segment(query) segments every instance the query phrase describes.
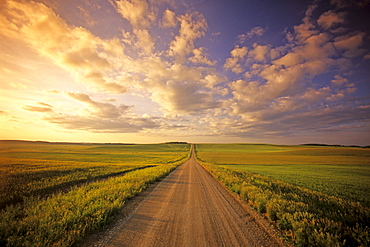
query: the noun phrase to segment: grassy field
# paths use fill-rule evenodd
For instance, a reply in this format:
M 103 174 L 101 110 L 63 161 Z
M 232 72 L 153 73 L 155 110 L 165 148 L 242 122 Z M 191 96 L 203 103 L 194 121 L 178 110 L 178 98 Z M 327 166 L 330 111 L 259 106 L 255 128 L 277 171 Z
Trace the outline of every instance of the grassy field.
M 242 144 L 221 144 L 215 145 L 207 144 L 205 145 L 196 145 L 197 157 L 202 165 L 229 189 L 238 194 L 247 201 L 260 212 L 264 214 L 282 230 L 288 241 L 297 246 L 370 246 L 370 210 L 369 206 L 370 172 L 369 165 L 370 150 L 363 148 L 333 147 L 325 146 L 285 146 Z
M 44 143 L 15 142 L 0 142 L 0 149 L 0 196 L 2 207 L 0 214 L 0 246 L 72 246 L 82 239 L 90 232 L 107 224 L 128 199 L 145 189 L 148 185 L 166 175 L 190 156 L 190 145 L 186 144 L 121 145 L 56 144 Z
M 342 147 L 320 146 L 282 146 L 258 144 L 207 144 L 205 145 L 197 145 L 198 154 L 200 158 L 216 164 L 225 166 L 236 169 L 248 171 L 273 178 L 312 190 L 321 192 L 326 194 L 361 203 L 365 206 L 370 207 L 370 149 L 366 148 Z
M 66 144 L 57 144 L 33 142 L 16 142 L 2 141 L 0 144 L 0 209 L 10 203 L 21 202 L 24 197 L 52 193 L 59 189 L 63 189 L 82 182 L 92 181 L 97 178 L 105 178 L 109 176 L 126 172 L 134 169 L 172 163 L 182 159 L 189 149 L 189 145 L 173 144 L 131 145 L 110 145 Z

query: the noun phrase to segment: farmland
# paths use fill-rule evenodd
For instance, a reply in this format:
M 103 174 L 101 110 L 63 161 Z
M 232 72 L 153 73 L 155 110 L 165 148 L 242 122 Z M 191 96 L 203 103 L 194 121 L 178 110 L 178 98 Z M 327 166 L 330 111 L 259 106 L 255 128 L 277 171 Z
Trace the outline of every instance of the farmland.
M 317 191 L 348 200 L 361 203 L 365 206 L 370 207 L 370 149 L 364 148 L 339 147 L 321 146 L 286 146 L 242 144 L 227 145 L 221 144 L 215 145 L 197 145 L 198 155 L 203 159 L 213 163 L 235 169 L 248 171 L 276 179 L 312 190 Z
M 60 189 L 83 182 L 91 181 L 97 178 L 102 178 L 136 169 L 145 167 L 171 163 L 181 160 L 190 147 L 186 145 L 163 144 L 151 145 L 108 145 L 56 144 L 32 142 L 8 142 L 4 141 L 0 143 L 0 154 L 1 158 L 0 163 L 0 207 L 4 207 L 7 203 L 20 202 L 24 196 L 48 194 Z
M 222 144 L 196 145 L 197 156 L 202 165 L 228 188 L 246 200 L 261 213 L 263 213 L 283 231 L 287 239 L 298 246 L 368 246 L 370 238 L 369 231 L 370 211 L 369 207 L 370 175 L 370 150 L 362 148 L 315 146 L 288 146 L 237 144 L 228 145 Z
M 88 233 L 105 225 L 127 200 L 141 191 L 150 183 L 164 176 L 189 157 L 190 145 L 184 144 L 120 145 L 66 144 L 56 144 L 32 142 L 2 142 L 0 147 L 1 157 L 0 163 L 2 188 L 0 197 L 3 209 L 0 214 L 0 244 L 6 244 L 10 246 L 69 246 L 81 239 Z

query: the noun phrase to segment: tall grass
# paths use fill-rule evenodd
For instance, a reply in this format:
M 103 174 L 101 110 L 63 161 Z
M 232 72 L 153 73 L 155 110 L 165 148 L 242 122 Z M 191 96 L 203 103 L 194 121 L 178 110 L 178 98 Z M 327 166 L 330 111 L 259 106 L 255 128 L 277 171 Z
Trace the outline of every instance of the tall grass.
M 279 227 L 284 233 L 287 239 L 297 246 L 370 246 L 370 209 L 358 203 L 332 196 L 271 178 L 250 172 L 241 170 L 233 169 L 205 161 L 203 153 L 197 151 L 197 156 L 201 164 L 209 171 L 230 190 L 238 194 L 253 206 L 256 210 L 265 215 Z
M 150 166 L 166 164 L 176 162 L 186 156 L 189 149 L 189 145 L 176 145 L 164 144 L 142 145 L 79 145 L 75 144 L 63 145 L 59 144 L 31 143 L 26 142 L 22 143 L 0 142 L 0 208 L 12 203 L 17 203 L 22 202 L 25 197 L 38 195 L 42 196 L 83 182 L 89 182 L 93 181 L 97 178 L 102 178 L 123 173 L 135 169 Z
M 144 189 L 151 183 L 163 177 L 176 167 L 176 164 L 171 165 L 166 165 L 130 172 L 123 176 L 109 179 L 105 181 L 97 182 L 73 189 L 67 193 L 59 193 L 47 199 L 41 199 L 37 197 L 28 197 L 23 205 L 9 206 L 1 213 L 0 220 L 0 224 L 1 242 L 7 246 L 71 246 L 80 240 L 91 231 L 105 226 L 125 203 L 130 198 L 136 195 Z
M 153 145 L 144 151 L 140 150 L 144 160 L 136 159 L 142 166 L 145 161 L 154 161 L 157 166 L 129 172 L 121 176 L 113 177 L 104 180 L 73 187 L 66 193 L 55 193 L 48 197 L 32 196 L 24 196 L 23 203 L 6 206 L 0 213 L 0 246 L 74 246 L 92 231 L 103 227 L 111 220 L 128 200 L 139 193 L 151 183 L 165 176 L 190 157 L 189 145 L 167 146 L 159 145 L 156 150 Z M 105 153 L 114 152 L 114 147 L 98 147 L 105 149 Z M 60 168 L 57 162 L 51 164 L 54 169 Z M 44 169 L 49 172 L 44 163 L 39 166 Z M 52 153 L 56 151 L 52 148 L 46 152 Z M 136 147 L 135 152 L 139 153 L 140 149 Z M 96 161 L 95 166 L 100 163 Z

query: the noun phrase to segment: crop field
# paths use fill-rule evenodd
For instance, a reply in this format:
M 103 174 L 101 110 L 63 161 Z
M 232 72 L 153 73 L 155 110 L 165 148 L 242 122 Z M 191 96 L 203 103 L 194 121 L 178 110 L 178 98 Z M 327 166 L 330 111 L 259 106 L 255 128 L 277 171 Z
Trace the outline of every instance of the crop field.
M 25 142 L 12 142 L 2 141 L 0 145 L 0 208 L 10 203 L 21 201 L 24 196 L 35 195 L 43 195 L 72 185 L 86 181 L 90 181 L 96 178 L 101 178 L 139 168 L 171 163 L 182 159 L 189 149 L 187 145 L 162 144 L 146 145 L 102 145 L 60 144 Z
M 127 199 L 137 194 L 150 183 L 164 176 L 189 157 L 190 145 L 182 144 L 110 145 L 76 144 L 57 144 L 33 142 L 16 142 L 2 141 L 0 145 L 0 203 L 1 207 L 0 216 L 0 246 L 70 246 L 84 237 L 87 233 L 104 225 L 108 222 L 117 210 L 122 207 Z
M 281 146 L 257 144 L 205 144 L 196 146 L 197 156 L 201 164 L 228 188 L 245 199 L 260 212 L 264 214 L 282 230 L 289 241 L 298 246 L 370 246 L 370 207 L 370 149 L 349 147 L 315 146 Z
M 258 144 L 216 144 L 214 145 L 208 144 L 206 145 L 197 145 L 198 154 L 200 158 L 218 165 L 226 166 L 232 168 L 251 172 L 276 179 L 312 190 L 317 191 L 348 200 L 361 203 L 365 206 L 370 207 L 370 149 L 366 148 L 342 147 L 320 146 L 281 146 Z

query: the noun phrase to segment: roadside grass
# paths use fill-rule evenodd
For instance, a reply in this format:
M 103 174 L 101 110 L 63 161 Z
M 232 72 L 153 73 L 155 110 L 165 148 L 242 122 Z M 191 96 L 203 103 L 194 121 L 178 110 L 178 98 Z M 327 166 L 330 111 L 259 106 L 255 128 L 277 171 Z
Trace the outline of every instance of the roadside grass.
M 93 181 L 98 178 L 103 178 L 124 173 L 135 169 L 177 162 L 185 156 L 189 149 L 189 145 L 154 144 L 150 145 L 97 145 L 33 143 L 34 142 L 0 142 L 0 208 L 4 208 L 7 205 L 21 202 L 27 197 L 32 196 L 49 194 L 80 183 Z
M 159 144 L 150 146 L 140 145 L 123 150 L 127 147 L 120 145 L 116 147 L 110 146 L 81 147 L 69 146 L 69 150 L 74 150 L 75 154 L 89 152 L 85 150 L 93 147 L 92 155 L 101 152 L 105 154 L 117 152 L 121 154 L 122 160 L 125 160 L 125 155 L 135 157 L 136 162 L 140 165 L 147 165 L 149 160 L 153 164 L 153 156 L 156 166 L 126 173 L 122 176 L 112 177 L 101 181 L 86 183 L 80 186 L 75 186 L 65 193 L 55 193 L 48 197 L 41 197 L 37 195 L 23 196 L 23 203 L 6 206 L 0 213 L 0 246 L 74 246 L 92 231 L 104 227 L 114 216 L 129 198 L 133 197 L 155 181 L 162 178 L 190 157 L 190 145 L 175 145 Z M 58 169 L 61 161 L 53 163 L 51 158 L 44 164 L 29 153 L 27 161 L 36 160 L 25 170 L 29 172 L 35 170 L 44 170 L 46 175 L 49 171 L 47 166 L 51 165 L 54 169 Z M 51 156 L 55 151 L 59 153 L 60 149 L 47 147 L 32 147 L 38 152 L 43 151 Z M 99 165 L 103 167 L 109 163 L 85 162 L 87 167 Z M 73 168 L 74 162 L 67 165 L 66 172 L 77 173 Z M 120 169 L 127 169 L 119 163 Z M 18 173 L 23 165 L 18 165 Z M 77 159 L 80 157 L 73 157 L 68 159 Z M 132 157 L 126 158 L 132 162 Z M 35 178 L 34 174 L 30 173 L 31 177 Z M 140 161 L 139 155 L 143 155 Z M 59 178 L 55 175 L 54 179 Z
M 38 197 L 28 197 L 23 205 L 10 206 L 1 212 L 0 223 L 1 243 L 7 246 L 71 246 L 84 238 L 84 236 L 94 230 L 104 227 L 125 203 L 128 199 L 134 196 L 140 192 L 153 182 L 169 173 L 176 165 L 164 165 L 131 172 L 119 177 L 112 178 L 102 181 L 88 184 L 85 186 L 77 187 L 66 193 L 60 193 L 46 199 L 42 199 Z
M 285 151 L 275 151 L 285 146 L 271 146 L 272 152 L 263 150 L 259 152 L 260 146 L 250 145 L 245 145 L 246 152 L 242 152 L 241 145 L 211 145 L 196 145 L 196 152 L 199 162 L 229 189 L 238 194 L 247 201 L 260 212 L 264 214 L 282 230 L 288 240 L 297 246 L 370 246 L 370 209 L 366 205 L 369 199 L 364 197 L 369 190 L 369 166 L 368 162 L 370 150 L 358 148 L 287 146 Z M 340 189 L 345 191 L 341 195 L 348 195 L 357 189 L 357 185 L 363 191 L 351 197 L 351 200 L 334 196 Z M 323 193 L 320 188 L 315 190 L 311 188 L 318 183 L 323 183 L 329 193 Z M 345 183 L 349 183 L 352 187 L 347 187 Z M 350 178 L 345 178 L 347 173 Z M 341 179 L 346 181 L 341 183 Z

